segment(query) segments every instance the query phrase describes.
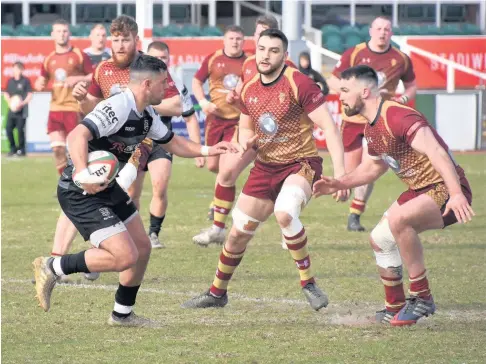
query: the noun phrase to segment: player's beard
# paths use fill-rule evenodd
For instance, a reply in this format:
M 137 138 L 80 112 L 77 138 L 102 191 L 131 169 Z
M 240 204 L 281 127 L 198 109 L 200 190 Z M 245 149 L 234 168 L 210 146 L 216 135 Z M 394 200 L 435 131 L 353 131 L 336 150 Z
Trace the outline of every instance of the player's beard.
M 125 68 L 129 66 L 132 62 L 135 56 L 136 52 L 136 48 L 135 48 L 129 53 L 125 53 L 124 55 L 120 55 L 113 52 L 112 55 L 115 65 L 120 68 Z
M 364 106 L 364 104 L 361 98 L 358 98 L 353 108 L 351 108 L 347 105 L 344 105 L 344 111 L 347 117 L 348 116 L 349 117 L 357 115 L 361 112 Z
M 260 64 L 257 65 L 257 69 L 259 73 L 264 75 L 269 76 L 273 74 L 278 70 L 280 69 L 285 60 L 286 59 L 282 58 L 283 59 L 274 66 L 270 67 L 269 68 L 265 70 L 264 68 L 263 71 L 260 67 Z

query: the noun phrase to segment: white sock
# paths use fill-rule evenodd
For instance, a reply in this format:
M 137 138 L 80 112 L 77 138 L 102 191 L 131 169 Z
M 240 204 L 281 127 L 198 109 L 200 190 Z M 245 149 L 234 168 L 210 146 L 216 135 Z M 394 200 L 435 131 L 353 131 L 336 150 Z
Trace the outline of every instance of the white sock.
M 115 301 L 114 310 L 114 311 L 120 314 L 127 315 L 131 313 L 133 309 L 133 306 L 128 306 L 122 305 L 116 302 Z
M 213 224 L 211 228 L 214 232 L 218 233 L 222 232 L 224 229 L 218 226 L 214 225 Z
M 53 263 L 53 267 L 54 273 L 58 276 L 66 275 L 65 274 L 61 267 L 61 257 L 55 257 Z

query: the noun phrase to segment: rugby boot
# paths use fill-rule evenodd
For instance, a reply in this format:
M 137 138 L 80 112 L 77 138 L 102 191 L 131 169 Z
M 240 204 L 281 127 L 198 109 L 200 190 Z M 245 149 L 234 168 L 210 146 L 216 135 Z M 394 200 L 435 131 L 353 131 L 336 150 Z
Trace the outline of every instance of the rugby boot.
M 33 265 L 34 275 L 35 279 L 36 297 L 38 299 L 40 307 L 46 312 L 50 310 L 50 301 L 53 290 L 58 280 L 58 278 L 52 271 L 49 266 L 50 262 L 53 258 L 49 257 L 39 257 L 34 260 Z
M 419 319 L 423 317 L 427 317 L 435 313 L 436 307 L 434 301 L 432 297 L 428 300 L 416 296 L 412 296 L 409 298 L 407 298 L 405 306 L 391 319 L 390 324 L 393 326 L 403 326 L 412 325 L 416 323 Z
M 326 294 L 314 283 L 308 283 L 302 290 L 305 296 L 313 309 L 317 311 L 322 308 L 326 307 L 328 304 L 328 298 Z
M 167 247 L 161 242 L 160 242 L 159 238 L 155 232 L 153 232 L 149 234 L 149 238 L 153 249 L 159 249 Z
M 388 311 L 386 308 L 382 310 L 376 312 L 375 316 L 375 320 L 377 323 L 386 324 L 390 324 L 390 320 L 393 319 L 394 315 L 396 314 L 396 312 Z
M 360 215 L 353 213 L 351 213 L 348 217 L 348 222 L 347 229 L 348 231 L 359 232 L 363 232 L 366 230 L 365 229 L 360 223 Z
M 112 326 L 125 327 L 145 327 L 154 325 L 153 321 L 147 318 L 136 315 L 133 311 L 126 317 L 120 317 L 115 316 L 112 312 L 108 320 L 108 325 Z
M 83 275 L 86 280 L 93 281 L 97 280 L 100 276 L 100 273 L 96 272 L 91 272 L 89 273 L 83 273 Z
M 191 299 L 181 304 L 181 308 L 207 308 L 216 307 L 221 308 L 225 306 L 228 302 L 228 298 L 226 293 L 221 297 L 216 297 L 212 295 L 207 291 L 202 294 Z
M 221 245 L 224 243 L 226 235 L 226 229 L 220 229 L 210 228 L 204 230 L 197 235 L 193 237 L 193 242 L 200 246 L 206 247 L 210 244 L 217 244 Z

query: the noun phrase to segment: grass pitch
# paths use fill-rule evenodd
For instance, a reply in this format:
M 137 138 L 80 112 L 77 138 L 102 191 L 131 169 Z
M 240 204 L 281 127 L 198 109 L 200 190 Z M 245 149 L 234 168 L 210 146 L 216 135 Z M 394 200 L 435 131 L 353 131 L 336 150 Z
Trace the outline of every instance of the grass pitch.
M 370 323 L 375 311 L 383 307 L 383 288 L 377 274 L 367 234 L 345 232 L 348 205 L 338 204 L 327 197 L 312 201 L 301 217 L 308 234 L 313 269 L 320 285 L 330 296 L 330 306 L 316 313 L 309 307 L 300 290 L 297 271 L 288 253 L 280 248 L 280 232 L 273 217 L 259 230 L 229 286 L 230 304 L 223 309 L 183 310 L 178 307 L 183 301 L 207 289 L 212 281 L 221 247 L 199 248 L 192 244 L 191 237 L 207 225 L 206 213 L 214 184 L 214 176 L 205 170 L 196 170 L 192 161 L 176 158 L 169 193 L 169 209 L 161 236 L 169 248 L 154 251 L 137 301 L 136 312 L 156 320 L 160 327 L 147 329 L 124 329 L 107 327 L 106 321 L 112 309 L 117 280 L 116 274 L 103 274 L 99 280 L 92 283 L 83 280 L 80 275 L 73 275 L 73 284 L 57 286 L 53 292 L 51 311 L 44 314 L 34 299 L 31 264 L 35 256 L 50 254 L 55 224 L 60 210 L 55 194 L 57 180 L 51 158 L 2 159 L 2 363 L 9 363 L 367 363 L 486 363 L 486 253 L 484 217 L 486 213 L 486 154 L 458 155 L 457 160 L 465 169 L 473 190 L 473 207 L 477 215 L 472 223 L 422 235 L 431 288 L 437 305 L 437 313 L 414 327 L 392 328 Z M 377 184 L 362 222 L 370 230 L 386 209 L 404 189 L 404 185 L 391 173 L 387 173 Z M 143 219 L 147 225 L 151 187 L 148 177 L 142 200 Z M 88 246 L 78 237 L 72 248 L 73 253 Z M 326 170 L 329 174 L 330 157 L 325 157 Z M 240 189 L 247 173 L 237 183 Z

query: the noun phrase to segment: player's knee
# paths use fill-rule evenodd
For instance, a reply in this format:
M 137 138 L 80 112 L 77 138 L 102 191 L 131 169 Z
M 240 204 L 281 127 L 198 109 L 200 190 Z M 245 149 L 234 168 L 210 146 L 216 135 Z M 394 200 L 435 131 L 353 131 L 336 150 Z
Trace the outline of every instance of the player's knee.
M 229 186 L 230 186 L 234 185 L 235 181 L 234 175 L 232 172 L 231 168 L 221 168 L 218 173 L 217 180 L 220 185 Z
M 121 272 L 126 270 L 134 266 L 137 262 L 139 258 L 139 251 L 136 249 L 131 249 L 131 250 L 122 254 L 116 256 L 116 270 L 117 272 Z
M 296 235 L 301 231 L 303 226 L 299 219 L 300 213 L 307 202 L 307 198 L 303 189 L 295 185 L 286 185 L 281 190 L 276 200 L 274 208 L 274 213 L 284 235 L 290 237 Z
M 216 164 L 212 164 L 208 163 L 207 166 L 208 170 L 213 173 L 216 173 L 216 175 L 219 171 L 219 166 Z
M 250 236 L 254 235 L 256 231 L 260 224 L 260 221 L 246 214 L 242 211 L 236 206 L 232 211 L 233 224 L 234 228 L 233 230 L 232 228 L 230 234 L 235 234 L 235 238 L 240 238 L 239 234 L 243 234 L 247 236 L 250 235 Z
M 276 211 L 274 212 L 277 222 L 281 228 L 285 228 L 289 226 L 292 222 L 293 218 L 289 213 L 281 211 Z
M 165 183 L 155 183 L 157 184 L 153 184 L 152 193 L 153 193 L 153 197 L 162 202 L 165 201 L 167 201 L 167 184 Z
M 388 218 L 383 218 L 380 222 L 372 231 L 370 242 L 375 255 L 377 265 L 382 268 L 397 267 L 402 265 L 401 256 L 394 237 L 390 228 Z

